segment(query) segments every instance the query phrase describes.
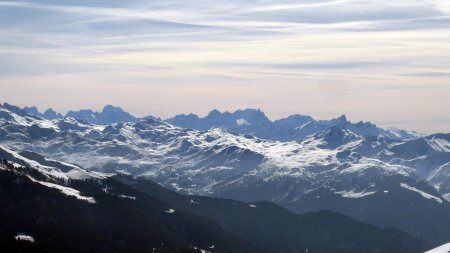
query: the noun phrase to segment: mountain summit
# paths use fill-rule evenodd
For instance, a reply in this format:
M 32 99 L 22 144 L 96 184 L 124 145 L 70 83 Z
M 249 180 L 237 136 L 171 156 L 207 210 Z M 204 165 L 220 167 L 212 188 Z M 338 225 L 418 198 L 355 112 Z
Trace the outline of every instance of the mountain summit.
M 260 138 L 273 140 L 284 141 L 301 140 L 321 131 L 325 131 L 335 126 L 347 129 L 351 132 L 367 137 L 385 136 L 394 139 L 413 139 L 418 136 L 415 132 L 399 131 L 381 128 L 369 122 L 365 122 L 351 123 L 344 114 L 337 118 L 329 120 L 315 120 L 311 117 L 297 114 L 273 121 L 267 118 L 265 114 L 259 109 L 246 109 L 244 110 L 238 110 L 234 112 L 226 112 L 222 113 L 217 110 L 213 110 L 205 117 L 201 118 L 194 114 L 183 114 L 164 120 L 171 124 L 181 127 L 195 129 L 203 131 L 215 128 L 222 128 L 240 134 L 250 134 Z
M 70 117 L 78 119 L 94 124 L 108 124 L 122 122 L 136 122 L 139 120 L 129 113 L 124 111 L 119 107 L 115 107 L 111 105 L 106 105 L 101 112 L 95 112 L 89 109 L 85 109 L 77 111 L 69 111 L 66 115 L 66 117 Z

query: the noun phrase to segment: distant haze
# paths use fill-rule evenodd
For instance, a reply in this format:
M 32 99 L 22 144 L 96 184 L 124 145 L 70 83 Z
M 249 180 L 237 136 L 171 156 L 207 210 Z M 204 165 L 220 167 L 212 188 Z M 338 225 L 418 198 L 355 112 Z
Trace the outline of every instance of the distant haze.
M 7 102 L 24 106 L 36 105 L 42 110 L 51 107 L 60 112 L 85 108 L 100 110 L 106 103 L 119 106 L 138 116 L 152 115 L 165 118 L 181 113 L 195 113 L 203 115 L 214 108 L 231 111 L 244 108 L 261 108 L 272 120 L 296 113 L 310 115 L 317 119 L 333 118 L 345 113 L 351 121 L 370 121 L 382 126 L 391 126 L 425 133 L 450 132 L 450 2 L 446 0 L 331 0 L 327 1 L 259 0 L 187 0 L 119 1 L 115 0 L 77 1 L 36 0 L 32 1 L 0 1 L 0 102 Z

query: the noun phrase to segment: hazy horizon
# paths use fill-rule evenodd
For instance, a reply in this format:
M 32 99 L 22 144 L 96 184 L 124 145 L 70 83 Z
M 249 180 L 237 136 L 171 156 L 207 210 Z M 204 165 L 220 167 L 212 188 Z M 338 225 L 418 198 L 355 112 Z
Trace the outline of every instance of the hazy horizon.
M 35 106 L 41 114 L 46 110 L 50 108 L 63 115 L 64 115 L 70 111 L 77 111 L 87 109 L 92 110 L 95 112 L 101 112 L 105 106 L 110 105 L 120 108 L 136 117 L 141 118 L 148 116 L 152 116 L 164 120 L 168 119 L 177 115 L 194 113 L 201 118 L 206 117 L 211 111 L 216 110 L 220 111 L 221 113 L 228 112 L 232 113 L 238 110 L 253 109 L 258 109 L 262 111 L 266 116 L 269 120 L 273 121 L 291 116 L 296 114 L 306 116 L 311 116 L 315 120 L 328 120 L 335 119 L 343 115 L 345 115 L 348 121 L 355 123 L 362 121 L 363 122 L 369 122 L 375 124 L 379 127 L 386 128 L 396 128 L 409 131 L 412 131 L 423 134 L 446 133 L 437 131 L 435 132 L 424 132 L 418 131 L 414 129 L 403 128 L 398 126 L 398 122 L 387 122 L 382 123 L 369 119 L 355 118 L 348 114 L 344 113 L 322 117 L 319 117 L 305 113 L 299 112 L 295 112 L 284 114 L 272 114 L 267 112 L 264 108 L 254 107 L 247 107 L 231 109 L 209 108 L 204 109 L 204 111 L 200 112 L 187 111 L 183 112 L 183 111 L 174 114 L 170 114 L 163 116 L 150 113 L 134 113 L 125 107 L 115 104 L 108 103 L 106 104 L 90 108 L 91 107 L 85 107 L 73 108 L 66 110 L 59 110 L 54 107 L 39 106 L 28 104 L 17 104 L 6 101 L 0 103 L 6 103 L 23 108 Z
M 271 1 L 261 0 L 250 2 L 241 0 L 215 1 L 210 0 L 100 1 L 78 1 L 34 0 L 30 1 L 0 1 L 0 101 L 25 106 L 35 105 L 42 110 L 51 107 L 60 112 L 86 108 L 98 110 L 105 104 L 117 105 L 137 116 L 152 115 L 165 118 L 182 113 L 193 113 L 204 115 L 214 108 L 230 111 L 247 108 L 261 108 L 271 120 L 299 113 L 318 119 L 329 119 L 345 114 L 352 121 L 369 121 L 384 127 L 393 127 L 425 133 L 450 132 L 450 2 L 443 0 L 343 0 L 303 1 L 283 0 Z

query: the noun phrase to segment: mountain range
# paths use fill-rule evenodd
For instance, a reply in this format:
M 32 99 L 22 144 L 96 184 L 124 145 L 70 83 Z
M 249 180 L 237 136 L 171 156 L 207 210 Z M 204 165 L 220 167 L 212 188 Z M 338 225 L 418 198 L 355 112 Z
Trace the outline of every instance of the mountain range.
M 237 201 L 191 195 L 181 195 L 166 189 L 148 180 L 123 174 L 109 174 L 87 171 L 76 165 L 47 159 L 33 152 L 16 152 L 0 146 L 0 155 L 8 159 L 0 159 L 0 180 L 1 204 L 0 247 L 3 252 L 203 252 L 316 252 L 320 253 L 385 252 L 399 253 L 420 252 L 428 247 L 424 242 L 395 228 L 381 229 L 330 211 L 313 212 L 300 215 L 292 213 L 270 202 L 258 202 L 246 203 Z
M 28 113 L 46 119 L 50 120 L 57 119 L 65 117 L 70 117 L 85 121 L 94 124 L 108 124 L 122 122 L 137 122 L 139 119 L 130 114 L 131 113 L 126 112 L 119 107 L 115 107 L 111 105 L 106 105 L 101 112 L 97 112 L 90 109 L 84 109 L 76 111 L 70 111 L 64 116 L 61 114 L 56 112 L 51 108 L 47 109 L 41 114 L 35 106 L 22 108 Z
M 234 112 L 221 112 L 215 109 L 210 112 L 206 117 L 201 118 L 197 115 L 193 114 L 181 114 L 164 120 L 150 115 L 143 118 L 136 117 L 125 111 L 121 108 L 110 105 L 106 105 L 101 112 L 97 112 L 90 109 L 84 109 L 76 111 L 70 111 L 64 116 L 50 108 L 42 113 L 38 112 L 38 110 L 35 106 L 22 108 L 28 113 L 46 119 L 51 120 L 65 117 L 69 117 L 84 121 L 88 123 L 105 125 L 114 123 L 137 122 L 141 120 L 149 118 L 169 123 L 184 128 L 196 129 L 202 131 L 208 130 L 214 128 L 222 128 L 240 134 L 250 134 L 257 137 L 265 139 L 284 141 L 289 141 L 303 139 L 310 135 L 336 125 L 347 128 L 358 134 L 365 136 L 376 136 L 381 135 L 395 139 L 412 139 L 421 135 L 417 133 L 394 128 L 381 128 L 369 122 L 364 122 L 352 123 L 348 121 L 345 115 L 329 120 L 315 120 L 310 116 L 296 114 L 278 120 L 272 121 L 259 109 L 252 109 L 238 110 Z M 4 106 L 10 106 L 6 102 Z
M 242 110 L 231 113 L 214 111 L 204 118 L 193 115 L 180 115 L 164 121 L 150 116 L 144 119 L 130 118 L 108 123 L 91 120 L 95 118 L 105 120 L 103 113 L 95 113 L 89 118 L 63 116 L 51 120 L 21 108 L 4 103 L 0 108 L 0 145 L 11 150 L 22 151 L 26 154 L 40 154 L 48 159 L 65 161 L 99 173 L 127 173 L 138 178 L 149 179 L 162 186 L 186 195 L 200 195 L 231 199 L 251 203 L 258 201 L 270 201 L 298 214 L 303 214 L 328 209 L 379 227 L 395 227 L 423 240 L 432 247 L 450 241 L 450 206 L 448 202 L 450 195 L 450 134 L 444 133 L 425 136 L 412 132 L 380 128 L 368 122 L 351 123 L 344 116 L 328 121 L 315 121 L 311 117 L 298 115 L 271 122 L 260 110 Z
M 190 128 L 202 131 L 214 128 L 222 128 L 240 134 L 249 134 L 263 139 L 283 141 L 290 141 L 303 139 L 315 133 L 326 130 L 333 126 L 337 126 L 351 130 L 354 133 L 367 137 L 375 137 L 380 135 L 395 139 L 412 139 L 418 137 L 418 133 L 391 128 L 381 128 L 369 122 L 364 122 L 352 123 L 348 121 L 345 115 L 329 120 L 315 120 L 311 117 L 297 114 L 273 121 L 267 118 L 265 114 L 259 109 L 247 109 L 243 110 L 238 110 L 232 113 L 226 112 L 221 113 L 217 110 L 213 110 L 205 118 L 199 118 L 196 114 L 178 115 L 165 121 L 171 124 L 185 128 Z

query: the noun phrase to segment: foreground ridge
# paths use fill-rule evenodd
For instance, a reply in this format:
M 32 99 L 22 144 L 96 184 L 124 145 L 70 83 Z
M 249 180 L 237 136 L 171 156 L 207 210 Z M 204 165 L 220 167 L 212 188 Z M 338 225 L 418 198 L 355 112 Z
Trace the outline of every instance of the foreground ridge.
M 0 210 L 3 228 L 0 232 L 0 246 L 3 252 L 16 252 L 22 250 L 37 252 L 78 252 L 82 251 L 109 252 L 188 252 L 316 252 L 320 253 L 357 252 L 422 252 L 428 245 L 396 229 L 381 229 L 330 211 L 321 211 L 298 215 L 290 212 L 270 202 L 256 202 L 248 203 L 209 197 L 180 195 L 143 178 L 136 178 L 123 174 L 88 174 L 81 178 L 75 178 L 71 176 L 73 168 L 64 172 L 60 166 L 66 166 L 70 164 L 52 161 L 54 166 L 42 165 L 39 161 L 50 161 L 41 157 L 35 160 L 23 157 L 19 153 L 8 150 L 3 150 L 14 157 L 14 161 L 0 160 L 0 190 L 3 194 L 2 205 L 10 208 Z M 92 196 L 94 203 L 78 196 Z M 76 191 L 78 195 L 68 194 Z M 69 192 L 60 189 L 71 189 Z

